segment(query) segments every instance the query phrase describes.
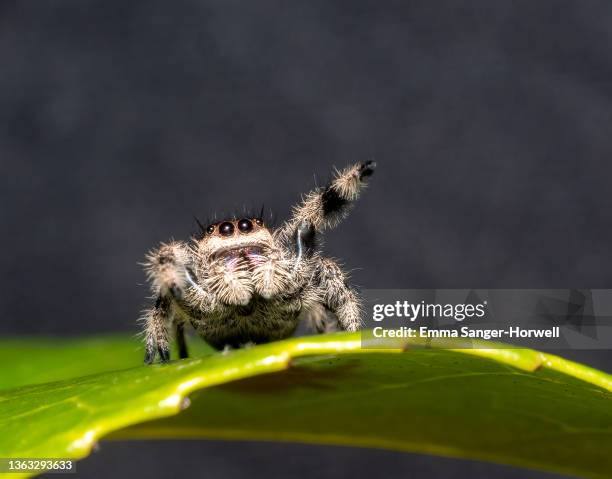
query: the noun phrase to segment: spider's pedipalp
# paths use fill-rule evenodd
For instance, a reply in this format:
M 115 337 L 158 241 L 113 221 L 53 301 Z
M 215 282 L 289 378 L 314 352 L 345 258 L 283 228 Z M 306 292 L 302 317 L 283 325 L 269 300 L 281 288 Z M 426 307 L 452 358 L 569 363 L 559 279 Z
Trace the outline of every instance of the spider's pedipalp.
M 218 261 L 210 266 L 207 283 L 207 288 L 221 303 L 229 305 L 247 305 L 252 296 L 253 290 L 252 284 L 249 280 L 249 273 L 240 257 L 235 257 L 225 261 Z

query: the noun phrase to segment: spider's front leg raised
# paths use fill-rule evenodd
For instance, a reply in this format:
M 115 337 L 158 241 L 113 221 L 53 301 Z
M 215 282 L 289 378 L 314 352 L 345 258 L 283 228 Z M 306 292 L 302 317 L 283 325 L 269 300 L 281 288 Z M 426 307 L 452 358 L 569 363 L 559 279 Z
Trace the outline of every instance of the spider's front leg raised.
M 369 161 L 360 164 L 356 164 L 337 172 L 331 182 L 325 187 L 316 189 L 307 194 L 301 203 L 294 207 L 292 217 L 281 227 L 281 238 L 289 242 L 303 224 L 311 225 L 315 232 L 321 231 L 336 226 L 348 213 L 355 200 L 359 197 L 360 193 L 367 184 L 367 180 L 374 172 L 377 163 Z
M 317 294 L 322 298 L 322 306 L 334 313 L 341 328 L 350 331 L 355 331 L 361 328 L 361 305 L 359 295 L 346 282 L 345 274 L 333 260 L 318 257 L 316 253 L 318 246 L 318 233 L 328 228 L 332 228 L 345 217 L 367 183 L 367 179 L 374 173 L 376 163 L 370 161 L 356 164 L 337 172 L 331 182 L 325 188 L 318 188 L 306 195 L 300 204 L 294 207 L 292 216 L 280 230 L 279 238 L 286 244 L 292 245 L 295 249 L 295 260 L 294 275 L 304 275 L 300 269 L 314 261 L 316 265 Z M 314 315 L 312 310 L 310 314 L 320 318 L 314 320 L 316 330 L 328 330 L 329 326 L 324 318 L 324 314 Z

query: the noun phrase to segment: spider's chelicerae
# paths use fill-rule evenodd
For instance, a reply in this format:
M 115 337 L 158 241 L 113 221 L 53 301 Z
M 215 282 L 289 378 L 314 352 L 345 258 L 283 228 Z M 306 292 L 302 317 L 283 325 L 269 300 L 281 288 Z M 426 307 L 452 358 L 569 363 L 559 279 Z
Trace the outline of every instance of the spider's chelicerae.
M 328 186 L 310 191 L 293 210 L 292 217 L 277 229 L 269 229 L 261 217 L 235 218 L 209 224 L 191 243 L 177 242 L 163 244 L 147 256 L 146 269 L 156 300 L 154 306 L 145 312 L 146 363 L 153 363 L 158 355 L 162 363 L 169 360 L 169 328 L 174 330 L 181 359 L 188 356 L 184 336 L 184 326 L 189 323 L 205 341 L 219 349 L 286 338 L 293 333 L 303 316 L 319 333 L 330 329 L 359 330 L 361 323 L 360 296 L 347 284 L 346 275 L 335 261 L 320 254 L 317 248 L 317 237 L 323 230 L 335 226 L 347 213 L 374 171 L 375 163 L 367 162 L 349 167 L 336 173 Z

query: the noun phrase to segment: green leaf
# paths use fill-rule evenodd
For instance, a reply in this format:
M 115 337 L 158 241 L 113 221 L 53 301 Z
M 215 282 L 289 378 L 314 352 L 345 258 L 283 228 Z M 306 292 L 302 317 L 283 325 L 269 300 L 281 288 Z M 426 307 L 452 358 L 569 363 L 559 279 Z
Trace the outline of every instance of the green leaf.
M 605 373 L 550 355 L 531 350 L 496 347 L 452 350 L 435 348 L 464 347 L 464 343 L 446 340 L 424 346 L 417 339 L 407 344 L 388 341 L 386 346 L 395 349 L 362 349 L 360 334 L 339 333 L 284 341 L 223 354 L 213 353 L 199 342 L 191 345 L 192 353 L 202 357 L 162 365 L 139 366 L 143 356 L 137 341 L 118 337 L 78 340 L 17 340 L 0 342 L 0 360 L 3 364 L 0 382 L 0 457 L 85 457 L 99 438 L 205 438 L 256 439 L 367 446 L 485 460 L 593 477 L 612 476 L 612 377 Z M 186 397 L 191 396 L 191 407 L 181 412 Z

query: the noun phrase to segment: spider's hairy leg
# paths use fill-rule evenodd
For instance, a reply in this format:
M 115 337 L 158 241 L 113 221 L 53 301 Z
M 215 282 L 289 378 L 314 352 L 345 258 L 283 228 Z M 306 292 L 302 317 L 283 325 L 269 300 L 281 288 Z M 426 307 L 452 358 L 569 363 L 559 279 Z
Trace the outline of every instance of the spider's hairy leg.
M 172 320 L 173 313 L 172 308 L 172 302 L 170 298 L 159 296 L 154 307 L 149 310 L 145 313 L 145 318 L 146 324 L 145 328 L 146 340 L 145 364 L 150 364 L 154 362 L 158 353 L 161 362 L 167 362 L 170 358 L 169 346 L 167 326 Z
M 161 362 L 170 360 L 168 333 L 167 329 L 170 325 L 174 325 L 180 358 L 188 358 L 184 334 L 184 325 L 186 318 L 177 305 L 177 301 L 197 304 L 203 310 L 210 302 L 210 296 L 196 281 L 195 274 L 191 268 L 195 258 L 192 251 L 185 244 L 178 242 L 172 242 L 161 246 L 147 255 L 147 261 L 145 267 L 156 302 L 154 307 L 147 311 L 145 315 L 145 324 L 146 346 L 145 363 L 149 364 L 155 361 L 158 352 Z
M 361 320 L 362 312 L 361 300 L 357 292 L 347 284 L 347 279 L 345 274 L 336 262 L 328 258 L 323 258 L 319 261 L 317 272 L 319 290 L 323 305 L 337 317 L 340 328 L 349 331 L 356 331 L 360 329 L 362 324 Z
M 338 321 L 335 315 L 329 314 L 327 309 L 322 303 L 315 303 L 307 309 L 302 312 L 302 317 L 301 319 L 305 321 L 310 330 L 319 333 L 328 333 L 337 331 L 341 329 Z
M 179 353 L 179 358 L 184 359 L 189 357 L 186 343 L 185 339 L 184 326 L 182 322 L 177 322 L 175 331 L 177 344 Z
M 317 244 L 316 232 L 314 227 L 311 222 L 304 220 L 297 226 L 295 233 L 295 240 L 294 240 L 296 251 L 296 268 L 299 267 L 299 264 L 303 258 L 310 258 L 315 251 Z
M 164 296 L 171 295 L 177 299 L 181 298 L 188 283 L 188 265 L 190 261 L 190 255 L 188 247 L 182 243 L 178 242 L 172 242 L 167 244 L 163 244 L 158 248 L 150 252 L 146 258 L 145 268 L 152 290 L 155 295 Z
M 282 228 L 283 234 L 287 239 L 292 237 L 300 226 L 305 223 L 312 225 L 317 232 L 328 228 L 332 228 L 346 216 L 352 205 L 367 184 L 367 180 L 373 173 L 376 166 L 375 162 L 369 161 L 362 163 L 356 164 L 336 172 L 331 182 L 325 188 L 318 188 L 306 195 L 300 204 L 294 207 L 292 217 Z
M 185 337 L 184 327 L 185 319 L 176 306 L 173 297 L 168 295 L 164 297 L 159 296 L 156 301 L 155 306 L 145 312 L 144 318 L 145 322 L 145 364 L 149 364 L 154 363 L 158 354 L 161 362 L 166 362 L 170 360 L 170 352 L 168 330 L 168 325 L 174 325 L 174 329 L 180 359 L 188 358 L 188 352 Z

